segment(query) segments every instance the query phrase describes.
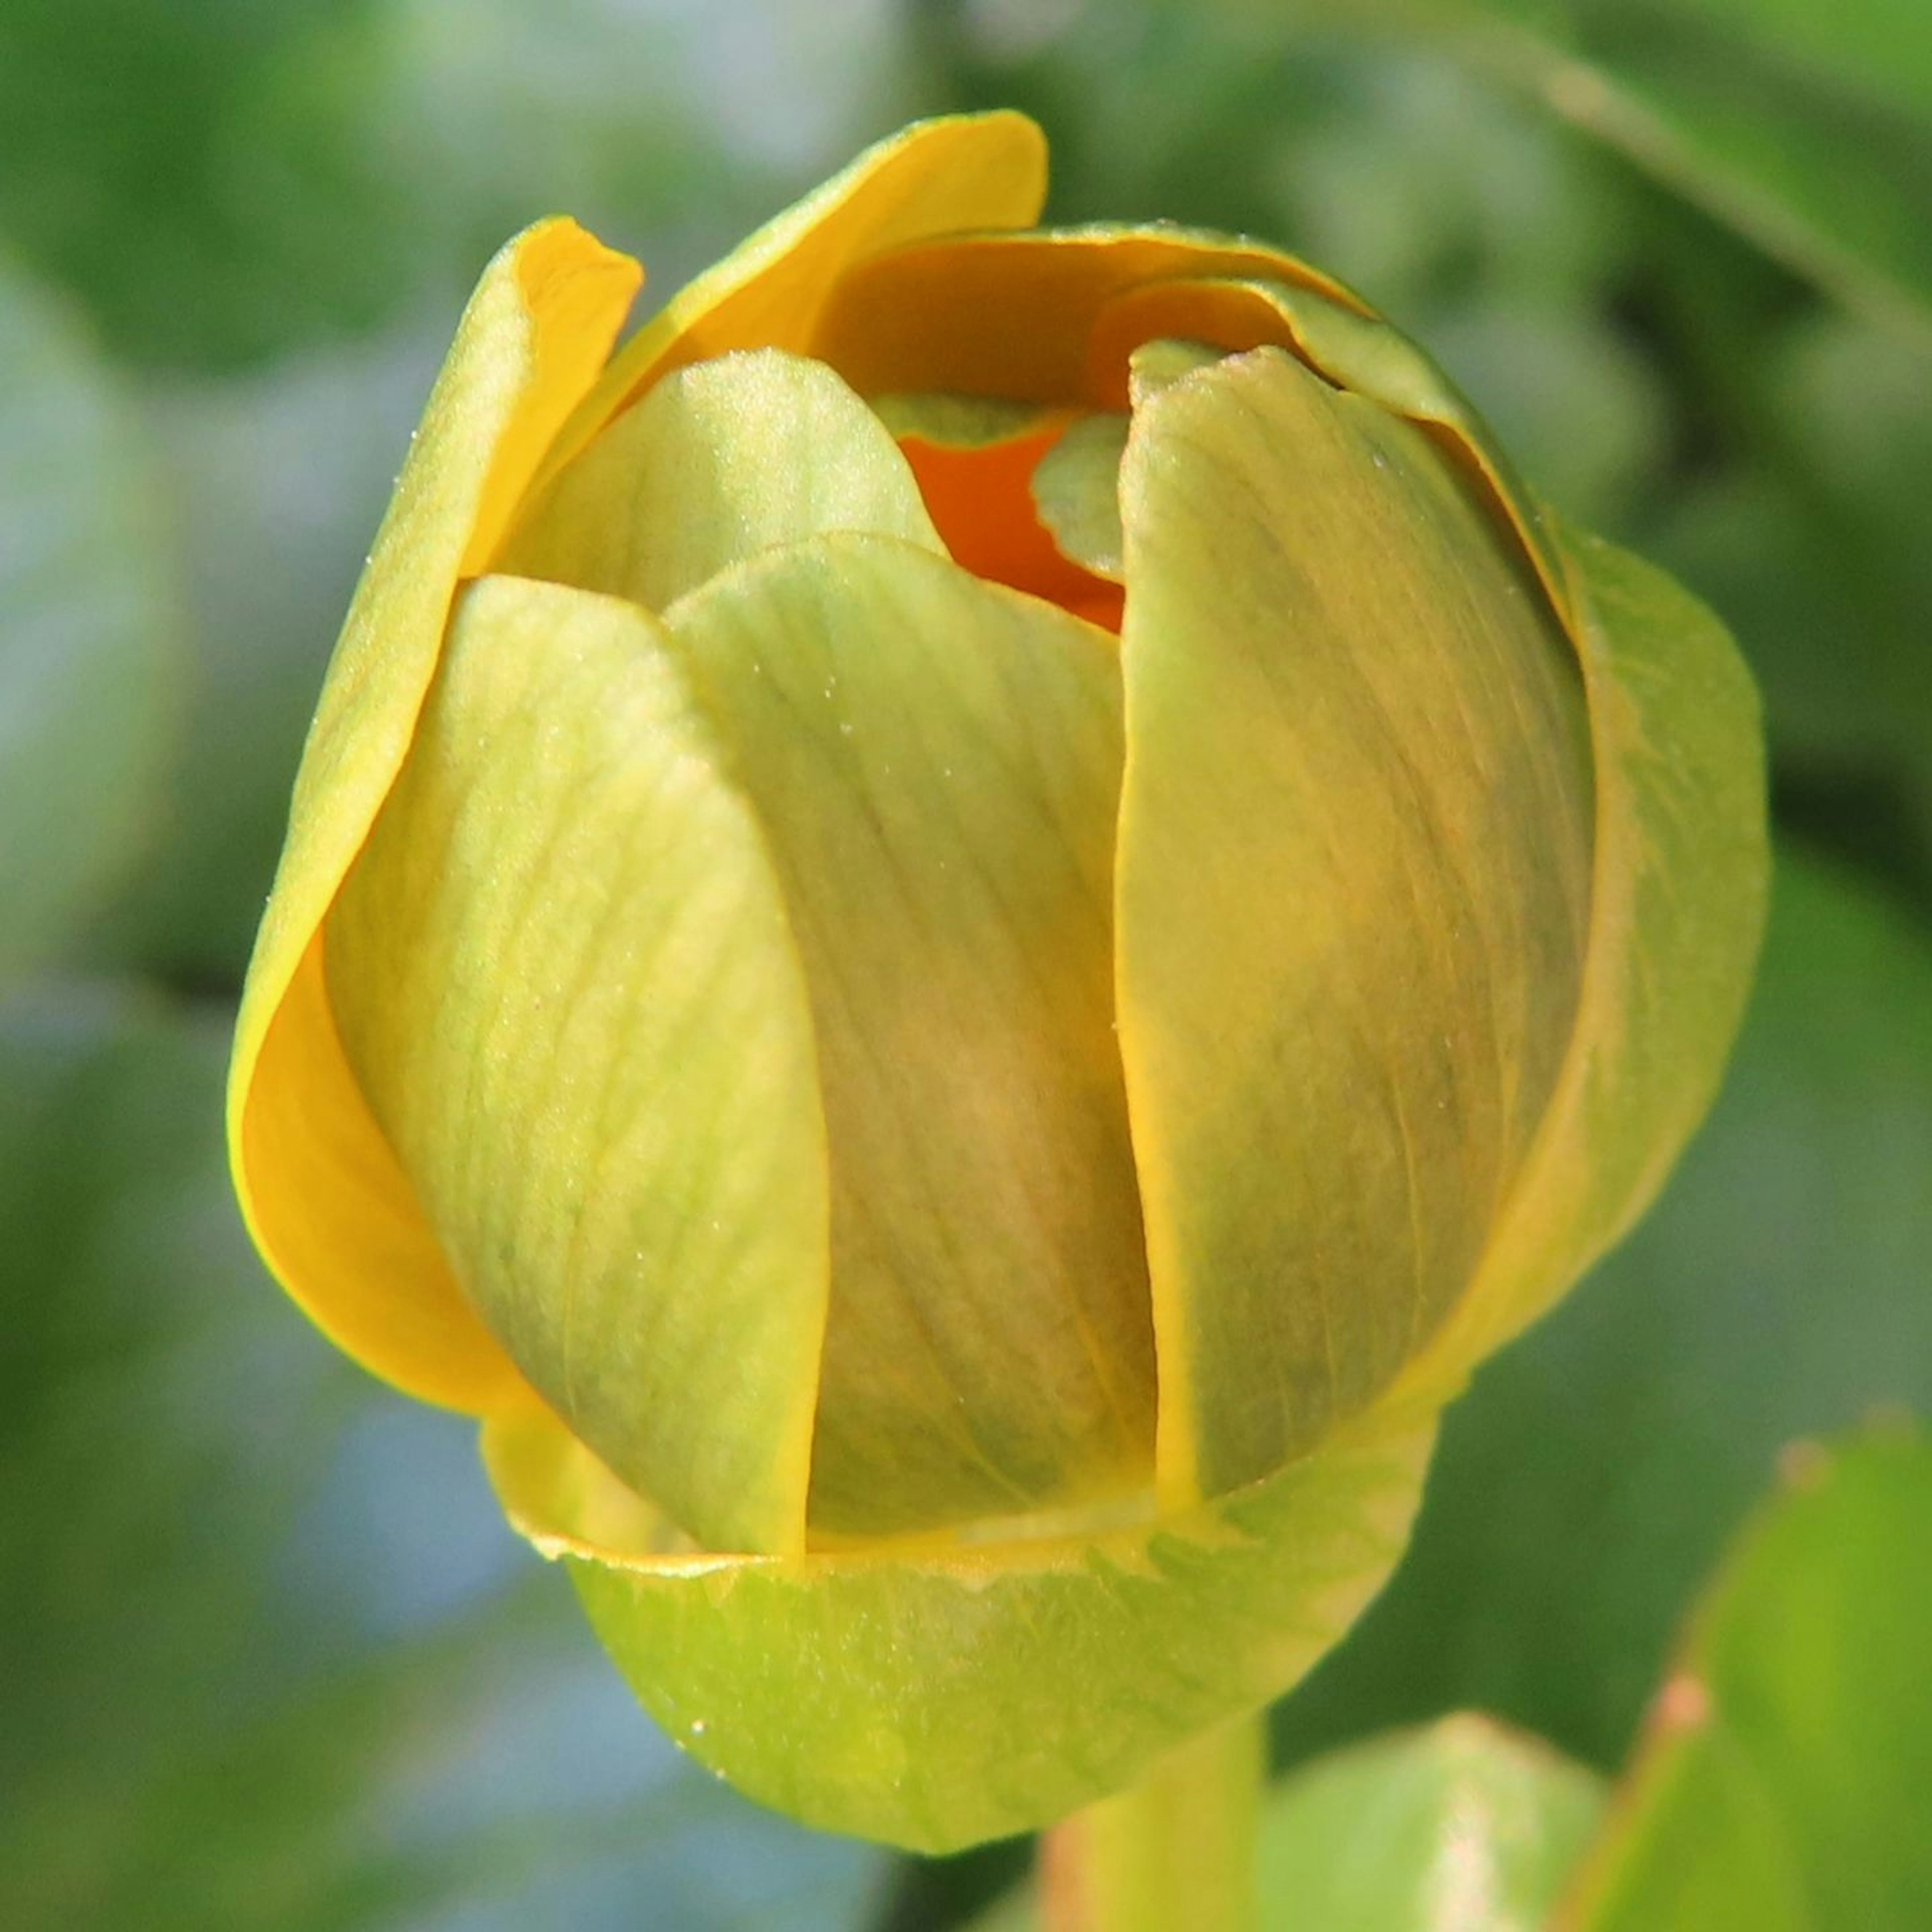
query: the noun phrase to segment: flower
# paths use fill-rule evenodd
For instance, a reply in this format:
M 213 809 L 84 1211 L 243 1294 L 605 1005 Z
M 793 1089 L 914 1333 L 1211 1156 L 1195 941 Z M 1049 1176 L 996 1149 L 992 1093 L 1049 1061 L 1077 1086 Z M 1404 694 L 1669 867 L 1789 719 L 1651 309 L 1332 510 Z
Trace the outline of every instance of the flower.
M 1440 1410 L 1478 1360 L 1545 1309 L 1642 1209 L 1709 1099 L 1738 1014 L 1762 910 L 1764 832 L 1753 695 L 1722 630 L 1667 580 L 1541 512 L 1434 367 L 1349 291 L 1272 248 L 1168 227 L 1036 232 L 1045 156 L 1030 123 L 1004 113 L 923 124 L 882 145 L 694 284 L 613 355 L 639 272 L 566 220 L 529 230 L 485 272 L 424 418 L 323 688 L 238 1024 L 230 1116 L 237 1190 L 269 1265 L 334 1340 L 398 1387 L 483 1418 L 486 1460 L 512 1520 L 570 1568 L 602 1640 L 672 1734 L 749 1792 L 816 1822 L 935 1849 L 1038 1824 L 1129 1780 L 1156 1754 L 1283 1689 L 1346 1628 L 1400 1552 Z

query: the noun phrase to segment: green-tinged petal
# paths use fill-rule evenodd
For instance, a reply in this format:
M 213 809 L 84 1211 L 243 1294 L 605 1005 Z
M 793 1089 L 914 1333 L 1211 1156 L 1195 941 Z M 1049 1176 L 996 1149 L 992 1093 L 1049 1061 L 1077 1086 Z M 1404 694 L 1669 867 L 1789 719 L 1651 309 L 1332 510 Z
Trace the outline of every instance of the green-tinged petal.
M 896 441 L 914 440 L 946 451 L 963 452 L 986 449 L 1043 435 L 1063 420 L 1066 411 L 1054 406 L 946 392 L 913 392 L 879 394 L 869 398 L 870 406 Z
M 1430 1431 L 1338 1439 L 1261 1486 L 1157 1527 L 968 1548 L 747 1561 L 652 1554 L 652 1527 L 641 1505 L 608 1496 L 616 1486 L 544 1418 L 494 1421 L 485 1429 L 485 1459 L 511 1519 L 547 1553 L 566 1558 L 598 1633 L 646 1707 L 684 1748 L 754 1797 L 818 1826 L 937 1852 L 1051 1822 L 1136 1779 L 1156 1760 L 1214 1721 L 1257 1708 L 1295 1682 L 1346 1630 L 1388 1575 L 1408 1533 L 1430 1445 Z M 572 1510 L 584 1497 L 599 1498 L 594 1528 Z
M 1143 1195 L 1161 1370 L 1160 1480 L 1168 1500 L 1222 1492 L 1276 1468 L 1382 1389 L 1463 1290 L 1549 1100 L 1575 1017 L 1588 908 L 1592 787 L 1575 656 L 1514 550 L 1422 431 L 1322 382 L 1282 351 L 1263 349 L 1176 382 L 1137 411 L 1120 483 L 1130 589 L 1122 646 L 1129 747 L 1119 840 L 1120 1030 Z
M 1046 195 L 1046 140 L 1036 124 L 1021 114 L 1004 110 L 921 121 L 874 145 L 830 181 L 776 218 L 719 263 L 691 282 L 624 346 L 560 436 L 548 475 L 559 469 L 668 368 L 703 361 L 736 349 L 769 347 L 807 352 L 832 292 L 854 266 L 883 251 L 967 230 L 1024 229 L 1036 220 Z
M 717 579 L 666 614 L 765 826 L 802 956 L 816 1025 L 831 1158 L 833 1279 L 811 1502 L 814 1532 L 893 1532 L 1144 1487 L 1150 1478 L 1154 1374 L 1140 1224 L 1112 1016 L 1110 875 L 1120 759 L 1119 680 L 1111 638 L 1047 604 L 976 580 L 928 553 L 886 539 L 832 536 L 772 554 Z
M 777 544 L 825 530 L 864 531 L 899 537 L 944 554 L 908 462 L 883 424 L 837 376 L 823 365 L 775 350 L 739 352 L 668 375 L 556 478 L 503 549 L 499 569 L 613 594 L 658 611 L 728 566 Z
M 1932 1678 L 1925 1668 L 1926 1604 L 1932 1597 L 1932 1446 L 1904 1430 L 1836 1447 L 1796 1444 L 1786 1461 L 1789 1486 L 1742 1535 L 1692 1621 L 1684 1652 L 1657 1699 L 1650 1728 L 1560 1924 L 1571 1932 L 1912 1932 L 1932 1924 L 1932 1840 L 1925 1832 L 1925 1798 L 1932 1786 Z
M 464 1300 L 343 1057 L 324 988 L 319 927 L 402 764 L 434 674 L 454 585 L 494 549 L 556 427 L 594 378 L 633 297 L 640 272 L 568 221 L 542 224 L 507 246 L 484 274 L 432 395 L 332 660 L 296 782 L 289 834 L 244 988 L 229 1088 L 229 1136 L 237 1190 L 254 1239 L 270 1267 L 316 1321 L 364 1364 L 422 1397 L 477 1410 L 526 1393 L 510 1361 Z
M 1421 1730 L 1376 1738 L 1301 1768 L 1270 1793 L 1263 1810 L 1258 1869 L 1260 1932 L 1540 1932 L 1599 1822 L 1605 1800 L 1601 1779 L 1544 1745 L 1473 1714 L 1457 1714 Z
M 1130 421 L 1125 414 L 1096 412 L 1078 419 L 1042 458 L 1034 472 L 1031 489 L 1036 514 L 1063 555 L 1096 574 L 1118 583 L 1123 576 L 1123 545 L 1118 494 L 1119 471 Z
M 1462 1306 L 1402 1384 L 1434 1400 L 1546 1308 L 1644 1211 L 1711 1102 L 1742 1017 L 1766 915 L 1768 869 L 1762 754 L 1755 690 L 1730 639 L 1711 613 L 1661 572 L 1599 539 L 1567 534 L 1594 755 L 1598 817 L 1590 950 L 1576 1032 L 1557 1093 L 1505 1216 Z
M 460 603 L 410 758 L 327 923 L 329 987 L 349 1057 L 466 1292 L 530 1382 L 589 1444 L 711 1548 L 773 1551 L 801 1546 L 826 1281 L 826 1160 L 809 1014 L 785 914 L 758 826 L 660 626 L 620 601 L 510 578 L 489 578 Z

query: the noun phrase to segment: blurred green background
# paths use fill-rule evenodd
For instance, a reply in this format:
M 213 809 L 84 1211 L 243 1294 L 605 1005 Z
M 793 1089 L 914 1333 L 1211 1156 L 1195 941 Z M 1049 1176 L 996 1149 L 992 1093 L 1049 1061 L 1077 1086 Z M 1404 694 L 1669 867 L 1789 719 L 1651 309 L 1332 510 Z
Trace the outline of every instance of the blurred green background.
M 1054 142 L 1056 218 L 1169 217 L 1267 235 L 1354 281 L 1438 352 L 1558 505 L 1677 569 L 1732 622 L 1767 698 L 1780 854 L 1777 905 L 1760 988 L 1728 1090 L 1659 1210 L 1564 1310 L 1485 1373 L 1452 1417 L 1414 1553 L 1364 1624 L 1278 1714 L 1283 1762 L 1394 1724 L 1480 1707 L 1606 1768 L 1622 1760 L 1691 1592 L 1792 1440 L 1932 1401 L 1932 26 L 1921 0 L 1408 0 L 1381 4 L 986 0 L 0 0 L 0 1924 L 80 1932 L 229 1928 L 922 1928 L 957 1922 L 1017 1868 L 1016 1846 L 918 1866 L 769 1818 L 687 1766 L 630 1704 L 580 1624 L 567 1588 L 501 1527 L 463 1424 L 394 1399 L 333 1355 L 264 1278 L 230 1203 L 218 1119 L 227 1029 L 321 668 L 419 404 L 476 272 L 516 226 L 560 209 L 647 259 L 658 297 L 876 134 L 922 112 L 1002 102 L 1030 109 Z

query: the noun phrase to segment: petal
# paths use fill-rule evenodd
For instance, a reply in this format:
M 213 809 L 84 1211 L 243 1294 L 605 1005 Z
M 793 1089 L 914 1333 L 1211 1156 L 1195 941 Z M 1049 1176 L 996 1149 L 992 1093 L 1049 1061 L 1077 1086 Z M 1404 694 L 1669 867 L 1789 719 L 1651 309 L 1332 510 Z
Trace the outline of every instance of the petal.
M 772 1550 L 801 1546 L 826 1284 L 826 1160 L 809 1013 L 787 920 L 758 826 L 660 626 L 626 603 L 514 578 L 487 578 L 460 604 L 409 760 L 328 921 L 330 986 L 347 1054 L 465 1289 L 534 1388 L 605 1460 L 712 1548 Z
M 1440 1400 L 1481 1359 L 1540 1315 L 1644 1212 L 1714 1096 L 1744 1006 L 1766 915 L 1770 870 L 1757 694 L 1730 638 L 1710 612 L 1661 572 L 1602 541 L 1576 532 L 1564 538 L 1577 605 L 1596 772 L 1595 882 L 1582 1010 L 1561 1081 L 1531 1156 L 1470 1291 L 1432 1348 L 1403 1378 L 1398 1392 Z
M 923 551 L 882 538 L 832 536 L 774 553 L 716 580 L 667 614 L 764 823 L 803 958 L 817 1031 L 832 1166 L 833 1278 L 811 1502 L 814 1534 L 889 1533 L 1144 1487 L 1151 1477 L 1154 1372 L 1140 1226 L 1112 1017 L 1110 875 L 1120 762 L 1119 682 L 1112 638 L 1037 601 L 980 582 Z
M 231 1159 L 244 1214 L 268 1264 L 317 1323 L 366 1366 L 423 1398 L 476 1409 L 512 1396 L 520 1385 L 512 1366 L 464 1300 L 344 1060 L 329 1014 L 317 932 L 325 913 L 402 764 L 434 674 L 454 584 L 494 547 L 550 437 L 600 368 L 639 283 L 638 268 L 567 221 L 542 224 L 510 244 L 485 271 L 430 399 L 330 667 L 297 780 L 286 843 L 245 985 L 228 1091 Z
M 544 1418 L 487 1424 L 484 1458 L 511 1520 L 548 1555 L 565 1559 L 599 1636 L 646 1708 L 684 1749 L 756 1798 L 817 1826 L 937 1852 L 1043 1826 L 1137 1779 L 1159 1757 L 1214 1723 L 1256 1709 L 1296 1682 L 1343 1633 L 1388 1575 L 1408 1534 L 1432 1438 L 1428 1426 L 1334 1442 L 1264 1484 L 1158 1526 L 994 1545 L 750 1561 L 668 1552 L 648 1513 Z
M 1120 482 L 1130 591 L 1121 647 L 1129 736 L 1118 873 L 1120 1036 L 1144 1206 L 1161 1373 L 1160 1474 L 1164 1498 L 1218 1493 L 1276 1468 L 1382 1389 L 1465 1288 L 1552 1090 L 1576 1010 L 1589 892 L 1590 765 L 1575 655 L 1514 550 L 1419 430 L 1324 383 L 1282 351 L 1259 350 L 1174 382 L 1136 411 Z
M 1110 394 L 1118 389 L 1134 350 L 1156 338 L 1184 338 L 1237 352 L 1270 344 L 1288 349 L 1329 381 L 1428 430 L 1476 481 L 1503 527 L 1514 532 L 1553 606 L 1568 622 L 1574 618 L 1567 574 L 1544 513 L 1475 410 L 1423 350 L 1352 297 L 1340 300 L 1292 280 L 1214 278 L 1152 283 L 1126 291 L 1100 314 L 1089 342 L 1088 388 Z
M 813 339 L 812 353 L 839 369 L 862 394 L 939 388 L 1040 402 L 1118 409 L 1125 404 L 1124 365 L 1106 381 L 1090 381 L 1089 334 L 1106 304 L 1143 283 L 1180 277 L 1256 276 L 1306 286 L 1336 303 L 1361 306 L 1342 286 L 1294 258 L 1259 243 L 1176 227 L 1096 227 L 1042 232 L 961 236 L 910 244 L 854 268 L 832 295 Z
M 970 442 L 946 435 L 946 424 L 930 435 L 922 424 L 898 433 L 926 504 L 953 560 L 976 577 L 1026 592 L 1117 633 L 1122 602 L 1119 586 L 1081 567 L 1058 547 L 1040 518 L 1032 487 L 1043 459 L 1048 457 L 1072 419 L 1070 412 L 1021 405 L 1014 434 Z
M 537 500 L 500 556 L 498 568 L 623 597 L 657 611 L 731 563 L 800 536 L 840 529 L 894 536 L 944 554 L 910 468 L 883 424 L 835 374 L 822 364 L 773 350 L 736 352 L 669 374 L 608 428 Z
M 1034 471 L 1030 488 L 1039 518 L 1064 556 L 1095 574 L 1118 584 L 1124 576 L 1118 495 L 1119 468 L 1128 433 L 1129 419 L 1125 413 L 1097 412 L 1082 416 L 1045 456 Z
M 837 176 L 776 218 L 721 262 L 692 282 L 622 348 L 558 440 L 551 475 L 668 368 L 706 360 L 734 349 L 770 347 L 808 353 L 828 298 L 852 267 L 884 250 L 966 230 L 1027 227 L 1036 219 L 1046 194 L 1046 152 L 1044 137 L 1032 121 L 1010 110 L 923 120 L 873 146 Z

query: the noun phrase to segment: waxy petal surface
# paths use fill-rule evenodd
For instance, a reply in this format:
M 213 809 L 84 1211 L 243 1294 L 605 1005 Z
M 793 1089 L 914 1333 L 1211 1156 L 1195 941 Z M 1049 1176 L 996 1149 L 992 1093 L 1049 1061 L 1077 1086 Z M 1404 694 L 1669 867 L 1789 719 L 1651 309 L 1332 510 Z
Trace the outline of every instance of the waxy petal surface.
M 1454 1392 L 1474 1366 L 1542 1313 L 1646 1209 L 1714 1096 L 1744 1007 L 1766 917 L 1769 874 L 1765 776 L 1756 694 L 1734 644 L 1713 614 L 1662 572 L 1600 539 L 1564 532 L 1588 700 L 1598 804 L 1590 953 L 1578 1024 L 1560 1084 L 1537 1142 L 1471 1289 L 1431 1348 L 1406 1372 L 1397 1391 L 1438 1402 Z
M 595 380 L 640 279 L 638 267 L 566 220 L 542 224 L 511 243 L 485 271 L 430 398 L 330 667 L 296 785 L 290 832 L 245 986 L 230 1073 L 228 1131 L 237 1190 L 252 1234 L 268 1264 L 319 1325 L 367 1366 L 422 1398 L 478 1411 L 518 1396 L 523 1386 L 508 1358 L 464 1300 L 344 1060 L 330 1014 L 319 929 L 329 904 L 404 762 L 436 666 L 454 589 L 493 550 L 554 433 Z
M 488 578 L 464 598 L 408 762 L 327 926 L 333 1000 L 351 1060 L 466 1290 L 532 1384 L 584 1441 L 711 1548 L 772 1550 L 802 1546 L 812 1418 L 827 1292 L 827 1178 L 810 1016 L 787 918 L 756 818 L 662 628 L 627 603 L 512 578 Z
M 925 551 L 885 538 L 830 536 L 753 560 L 667 612 L 766 828 L 806 967 L 818 1042 L 831 1160 L 833 1276 L 811 1511 L 815 1534 L 890 1533 L 1147 1487 L 1151 1476 L 1154 1368 L 1138 1205 L 1112 1020 L 1110 869 L 1120 758 L 1119 676 L 1111 637 L 1045 604 L 976 580 Z
M 1260 242 L 1180 227 L 1100 226 L 1024 233 L 961 236 L 910 244 L 854 268 L 828 302 L 811 344 L 812 353 L 832 364 L 863 394 L 944 388 L 1055 405 L 1119 409 L 1126 402 L 1125 353 L 1108 368 L 1096 366 L 1090 351 L 1091 332 L 1110 304 L 1148 283 L 1184 287 L 1202 277 L 1264 277 L 1305 286 L 1331 302 L 1369 313 L 1346 288 L 1296 259 Z M 1151 333 L 1184 336 L 1186 328 L 1162 328 Z
M 801 536 L 832 530 L 877 532 L 944 553 L 909 465 L 884 424 L 826 366 L 775 350 L 740 352 L 666 376 L 558 476 L 503 550 L 500 569 L 619 596 L 658 611 L 732 563 Z
M 1262 349 L 1172 382 L 1136 411 L 1120 482 L 1130 591 L 1122 644 L 1129 746 L 1119 841 L 1118 980 L 1121 1040 L 1143 1195 L 1161 1369 L 1160 1477 L 1166 1504 L 1223 1492 L 1277 1468 L 1380 1393 L 1448 1313 L 1468 1282 L 1550 1098 L 1576 1016 L 1588 914 L 1592 812 L 1588 744 L 1575 656 L 1534 580 L 1420 430 L 1325 384 L 1282 350 Z
M 858 264 L 883 251 L 967 230 L 1025 229 L 1036 219 L 1046 195 L 1046 146 L 1039 128 L 1022 115 L 1000 111 L 922 121 L 874 145 L 830 181 L 780 214 L 715 266 L 694 280 L 623 347 L 559 438 L 546 477 L 554 474 L 666 370 L 741 349 L 774 348 L 802 353 L 811 350 L 820 317 L 842 280 Z

